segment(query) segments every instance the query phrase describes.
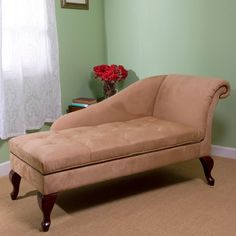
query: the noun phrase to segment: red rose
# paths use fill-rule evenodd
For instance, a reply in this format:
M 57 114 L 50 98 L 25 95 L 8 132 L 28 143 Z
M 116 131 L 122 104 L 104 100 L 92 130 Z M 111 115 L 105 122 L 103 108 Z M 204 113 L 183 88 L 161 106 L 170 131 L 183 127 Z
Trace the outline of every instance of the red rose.
M 101 80 L 106 81 L 112 82 L 115 83 L 122 80 L 126 78 L 128 74 L 128 72 L 122 65 L 118 65 L 118 66 L 114 64 L 110 65 L 110 66 L 106 64 L 102 64 L 102 65 L 95 66 L 93 69 L 94 75 L 95 73 L 95 78 L 99 77 Z
M 102 76 L 104 72 L 106 72 L 109 66 L 105 64 L 101 64 L 103 65 L 96 66 L 93 68 L 94 74 L 95 72 L 96 77 L 101 77 Z

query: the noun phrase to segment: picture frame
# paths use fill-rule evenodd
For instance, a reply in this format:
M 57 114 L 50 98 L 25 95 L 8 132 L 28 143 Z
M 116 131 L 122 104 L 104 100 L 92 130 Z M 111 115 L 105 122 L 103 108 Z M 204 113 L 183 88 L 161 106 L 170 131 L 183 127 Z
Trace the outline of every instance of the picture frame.
M 61 7 L 63 8 L 78 9 L 88 10 L 89 8 L 89 0 L 61 0 Z

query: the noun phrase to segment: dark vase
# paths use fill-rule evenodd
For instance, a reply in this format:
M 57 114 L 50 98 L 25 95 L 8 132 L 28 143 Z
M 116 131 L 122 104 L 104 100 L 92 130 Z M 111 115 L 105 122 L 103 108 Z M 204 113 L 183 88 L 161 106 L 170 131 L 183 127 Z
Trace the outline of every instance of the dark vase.
M 104 97 L 106 98 L 110 97 L 115 94 L 116 94 L 117 90 L 116 89 L 116 83 L 111 81 L 112 82 L 108 81 L 104 81 L 103 85 L 104 93 Z

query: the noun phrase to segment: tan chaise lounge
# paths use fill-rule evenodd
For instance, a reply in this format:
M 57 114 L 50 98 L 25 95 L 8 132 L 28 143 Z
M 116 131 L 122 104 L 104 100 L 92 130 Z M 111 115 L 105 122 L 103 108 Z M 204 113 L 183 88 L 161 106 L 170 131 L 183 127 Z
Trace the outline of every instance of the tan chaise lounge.
M 210 156 L 211 144 L 211 132 L 213 112 L 219 98 L 226 97 L 229 93 L 230 88 L 227 81 L 216 79 L 177 75 L 157 76 L 136 82 L 111 98 L 82 110 L 64 115 L 53 123 L 50 131 L 24 135 L 10 140 L 10 158 L 11 166 L 10 179 L 13 185 L 12 199 L 17 199 L 21 177 L 25 179 L 37 189 L 39 206 L 43 213 L 42 230 L 47 231 L 50 225 L 50 215 L 58 192 L 94 183 L 153 169 L 173 163 L 199 158 L 201 162 L 209 185 L 214 185 L 214 180 L 210 174 L 213 167 L 213 161 Z

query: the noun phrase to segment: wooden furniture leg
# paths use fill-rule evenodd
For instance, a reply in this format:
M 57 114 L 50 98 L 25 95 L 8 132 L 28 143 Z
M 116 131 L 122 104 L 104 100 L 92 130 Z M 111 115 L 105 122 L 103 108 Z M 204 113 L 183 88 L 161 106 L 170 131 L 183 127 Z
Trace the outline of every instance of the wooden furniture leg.
M 45 232 L 49 230 L 50 225 L 51 221 L 50 216 L 57 197 L 57 194 L 42 195 L 39 191 L 37 195 L 38 201 L 38 203 L 41 210 L 43 214 L 43 221 L 41 223 L 42 230 Z
M 209 156 L 204 156 L 206 157 L 202 157 L 201 156 L 200 161 L 202 165 L 204 170 L 205 176 L 209 185 L 212 186 L 214 186 L 215 181 L 213 177 L 211 175 L 211 171 L 214 165 L 214 163 L 213 159 Z
M 13 186 L 13 190 L 10 194 L 12 200 L 16 200 L 19 192 L 19 188 L 21 179 L 21 176 L 16 173 L 15 171 L 11 170 L 9 174 L 9 178 Z

